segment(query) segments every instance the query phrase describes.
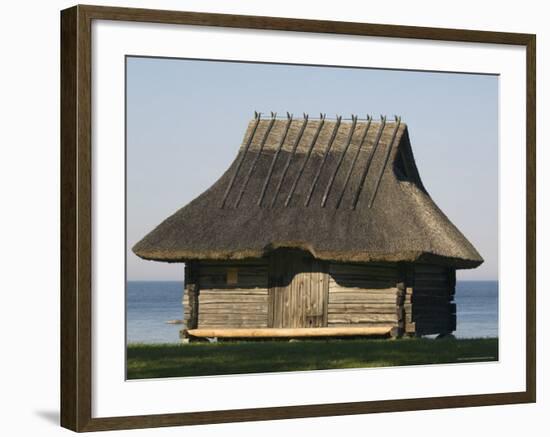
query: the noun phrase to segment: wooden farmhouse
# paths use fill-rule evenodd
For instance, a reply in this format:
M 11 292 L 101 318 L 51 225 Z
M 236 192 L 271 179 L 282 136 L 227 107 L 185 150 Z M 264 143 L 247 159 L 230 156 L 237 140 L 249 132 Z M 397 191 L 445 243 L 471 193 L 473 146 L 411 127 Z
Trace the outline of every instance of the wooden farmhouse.
M 474 268 L 484 262 L 477 251 L 432 200 L 422 183 L 412 153 L 407 127 L 398 117 L 394 120 L 353 117 L 349 120 L 321 118 L 263 117 L 257 113 L 248 126 L 237 156 L 226 172 L 209 189 L 161 223 L 132 248 L 137 255 L 148 260 L 185 263 L 184 338 L 301 337 L 380 335 L 396 336 L 409 335 L 450 334 L 456 329 L 455 270 Z

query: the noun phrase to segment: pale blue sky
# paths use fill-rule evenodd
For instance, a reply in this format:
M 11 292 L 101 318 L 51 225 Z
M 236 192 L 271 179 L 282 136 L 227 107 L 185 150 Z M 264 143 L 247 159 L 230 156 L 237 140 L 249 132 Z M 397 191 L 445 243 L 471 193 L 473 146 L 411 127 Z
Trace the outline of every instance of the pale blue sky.
M 474 245 L 486 261 L 478 269 L 458 271 L 458 279 L 496 279 L 498 274 L 498 77 L 484 75 L 245 63 L 129 57 L 127 61 L 127 276 L 129 280 L 183 280 L 183 265 L 142 261 L 129 249 L 160 222 L 208 188 L 227 168 L 235 157 L 247 125 L 254 111 L 318 115 L 321 111 L 329 116 L 357 114 L 362 117 L 371 114 L 401 115 L 408 126 L 413 150 L 424 185 L 437 204 Z

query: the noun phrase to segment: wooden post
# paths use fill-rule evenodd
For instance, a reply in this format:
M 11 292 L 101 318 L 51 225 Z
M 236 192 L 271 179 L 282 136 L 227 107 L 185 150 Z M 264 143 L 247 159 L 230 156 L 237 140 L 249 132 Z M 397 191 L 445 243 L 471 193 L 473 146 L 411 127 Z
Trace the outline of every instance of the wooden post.
M 183 316 L 184 322 L 184 331 L 186 327 L 187 328 L 189 316 L 189 295 L 188 291 L 189 277 L 190 263 L 186 263 L 184 270 L 184 287 L 183 285 L 184 291 L 182 301 Z M 183 329 L 180 333 L 181 334 L 183 333 Z
M 329 292 L 330 277 L 329 274 L 329 266 L 328 262 L 321 262 L 322 270 L 321 279 L 322 287 L 323 303 L 322 301 L 323 309 L 323 320 L 322 327 L 328 327 L 328 314 Z
M 405 331 L 405 307 L 406 285 L 407 275 L 406 266 L 400 265 L 398 268 L 398 281 L 396 285 L 397 290 L 396 295 L 396 308 L 397 322 L 396 326 L 392 329 L 391 334 L 393 338 L 398 338 L 402 337 Z
M 405 312 L 404 316 L 405 320 L 405 333 L 409 336 L 416 336 L 416 326 L 413 320 L 413 298 L 414 288 L 415 268 L 414 264 L 408 263 L 403 268 L 404 272 L 405 282 L 405 306 L 404 304 Z
M 399 338 L 403 336 L 405 328 L 405 309 L 404 305 L 405 299 L 405 284 L 402 282 L 397 283 L 396 302 L 396 307 L 397 323 L 392 330 L 391 334 L 393 338 Z
M 456 315 L 456 305 L 454 302 L 455 298 L 456 282 L 456 269 L 452 267 L 448 269 L 449 275 L 449 292 L 450 300 L 449 298 L 450 306 L 450 315 L 449 326 L 450 334 L 456 330 L 456 322 L 457 324 Z
M 451 297 L 451 300 L 454 300 L 455 291 L 456 287 L 456 269 L 451 267 L 448 271 L 449 281 L 449 293 Z
M 188 262 L 186 270 L 186 292 L 188 295 L 188 308 L 185 309 L 190 313 L 187 318 L 186 329 L 196 329 L 198 326 L 199 304 L 199 295 L 200 293 L 198 269 L 199 267 L 197 262 Z

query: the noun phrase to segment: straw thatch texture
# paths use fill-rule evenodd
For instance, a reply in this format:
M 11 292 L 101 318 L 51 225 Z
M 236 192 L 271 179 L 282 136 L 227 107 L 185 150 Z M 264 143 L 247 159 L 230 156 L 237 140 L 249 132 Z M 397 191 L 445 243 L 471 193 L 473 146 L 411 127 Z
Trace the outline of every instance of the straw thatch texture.
M 133 247 L 134 253 L 145 259 L 172 262 L 200 259 L 239 259 L 261 257 L 277 247 L 304 248 L 320 259 L 354 262 L 387 261 L 428 262 L 462 268 L 473 268 L 484 262 L 477 251 L 434 203 L 422 185 L 412 154 L 406 125 L 398 121 L 378 122 L 371 121 L 295 120 L 254 119 L 250 122 L 237 157 L 222 177 L 208 190 L 164 221 Z

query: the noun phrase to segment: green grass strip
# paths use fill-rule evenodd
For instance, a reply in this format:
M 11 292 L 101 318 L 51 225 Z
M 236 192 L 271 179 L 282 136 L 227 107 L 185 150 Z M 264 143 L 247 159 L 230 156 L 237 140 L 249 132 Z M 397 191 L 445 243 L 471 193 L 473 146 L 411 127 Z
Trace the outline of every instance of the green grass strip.
M 382 339 L 308 340 L 292 342 L 284 341 L 265 341 L 174 344 L 129 344 L 127 351 L 127 378 L 132 379 L 238 374 L 293 371 L 396 366 L 455 363 L 466 363 L 498 360 L 498 338 L 472 339 L 436 339 L 416 338 L 393 340 Z

